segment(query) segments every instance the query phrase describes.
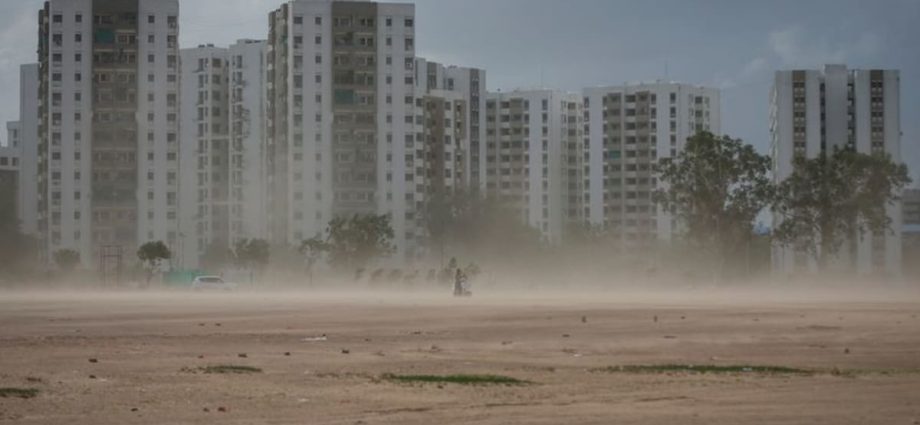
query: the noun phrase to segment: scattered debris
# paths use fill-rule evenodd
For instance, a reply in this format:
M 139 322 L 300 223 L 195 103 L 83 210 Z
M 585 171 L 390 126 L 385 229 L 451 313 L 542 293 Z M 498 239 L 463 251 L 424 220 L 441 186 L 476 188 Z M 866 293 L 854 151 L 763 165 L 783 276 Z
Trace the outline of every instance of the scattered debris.
M 198 355 L 198 359 L 203 359 L 204 357 L 204 355 Z
M 197 325 L 202 327 L 206 325 L 205 323 L 200 323 Z
M 29 376 L 25 378 L 27 382 L 38 383 L 42 383 L 43 381 L 41 378 L 32 376 Z
M 89 379 L 93 379 L 93 380 L 97 379 L 96 375 L 91 375 L 93 374 L 89 375 Z
M 98 363 L 98 359 L 94 358 L 90 358 L 87 360 L 91 363 Z
M 320 336 L 308 337 L 302 339 L 303 342 L 310 342 L 327 341 L 327 336 L 325 333 Z
M 665 339 L 676 339 L 677 337 L 678 336 L 670 335 L 666 335 L 662 337 Z
M 511 385 L 523 385 L 530 384 L 530 382 L 506 376 L 492 375 L 466 375 L 462 374 L 454 375 L 403 375 L 385 374 L 381 378 L 385 380 L 407 383 L 463 384 L 468 385 L 484 385 L 488 384 Z
M 342 349 L 341 352 L 343 354 L 350 354 L 350 350 L 348 349 Z
M 562 334 L 562 337 L 564 338 L 568 338 L 571 336 L 568 334 Z
M 587 317 L 583 315 L 581 318 L 581 322 L 583 323 L 587 323 Z
M 203 410 L 205 412 L 210 412 L 210 409 L 206 407 L 204 407 Z
M 17 398 L 28 399 L 36 397 L 40 391 L 38 389 L 30 388 L 0 388 L 0 398 Z
M 503 341 L 502 340 L 501 345 L 509 345 L 513 343 L 512 341 Z
M 215 326 L 219 327 L 223 325 L 220 323 L 215 323 Z
M 845 348 L 844 353 L 845 354 L 850 354 L 850 350 L 849 348 Z
M 682 315 L 680 318 L 681 320 L 685 320 L 686 318 L 686 317 Z
M 135 407 L 131 408 L 130 410 L 133 412 L 137 412 L 139 409 Z
M 284 356 L 291 356 L 291 353 L 290 352 L 286 352 L 285 351 Z
M 658 316 L 656 315 L 654 315 L 653 320 L 656 324 L 658 321 Z
M 248 355 L 245 353 L 239 353 L 238 356 L 240 358 L 248 358 Z
M 218 407 L 217 411 L 220 412 L 227 412 L 227 409 L 225 407 L 221 406 L 219 407 Z

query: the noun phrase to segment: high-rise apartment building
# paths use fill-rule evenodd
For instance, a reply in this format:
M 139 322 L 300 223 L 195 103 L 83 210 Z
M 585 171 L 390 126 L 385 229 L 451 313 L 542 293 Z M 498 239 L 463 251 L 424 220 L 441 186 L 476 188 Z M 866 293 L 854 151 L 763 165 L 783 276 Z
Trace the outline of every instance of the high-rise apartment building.
M 265 88 L 267 44 L 264 40 L 240 40 L 228 48 L 230 64 L 229 100 L 230 138 L 230 210 L 230 221 L 229 238 L 231 243 L 243 239 L 267 239 L 269 214 L 266 160 L 266 92 Z
M 19 98 L 20 112 L 16 137 L 19 148 L 19 167 L 20 171 L 19 182 L 19 217 L 21 229 L 24 233 L 35 237 L 39 237 L 38 218 L 39 195 L 38 186 L 38 167 L 39 145 L 38 135 L 39 125 L 39 64 L 27 64 L 20 67 L 20 94 Z
M 176 251 L 178 239 L 178 49 L 178 0 L 50 0 L 40 12 L 39 45 L 39 148 L 38 173 L 40 198 L 38 220 L 44 249 L 48 254 L 60 249 L 77 249 L 85 266 L 94 265 L 102 252 L 130 258 L 138 246 L 146 241 L 161 240 Z
M 415 208 L 424 201 L 424 160 L 416 155 L 422 131 L 423 111 L 416 94 L 414 4 L 404 4 L 319 0 L 293 0 L 271 13 L 267 60 L 267 158 L 270 192 L 270 234 L 275 243 L 295 245 L 304 239 L 323 233 L 331 217 L 360 213 L 389 214 L 395 232 L 394 243 L 397 249 L 392 259 L 399 261 L 419 257 L 424 220 Z
M 209 45 L 181 50 L 180 147 L 180 225 L 181 243 L 179 257 L 183 266 L 189 267 L 198 265 L 200 258 L 210 250 L 226 251 L 230 247 L 229 230 L 230 151 L 229 132 L 229 72 L 228 49 Z
M 677 224 L 667 212 L 657 207 L 653 197 L 659 185 L 656 167 L 660 159 L 676 157 L 683 148 L 688 138 L 701 131 L 708 131 L 717 135 L 721 132 L 719 91 L 715 89 L 669 82 L 590 88 L 584 90 L 585 151 L 584 184 L 584 216 L 591 224 L 603 226 L 607 233 L 624 248 L 644 247 L 649 249 L 657 241 L 670 241 L 677 230 Z
M 851 147 L 862 153 L 888 153 L 894 162 L 900 162 L 900 79 L 898 71 L 877 69 L 851 70 L 843 65 L 826 65 L 823 70 L 803 70 L 777 71 L 770 99 L 771 154 L 774 160 L 773 177 L 780 182 L 792 173 L 794 158 L 798 156 L 812 158 L 836 148 Z M 854 240 L 840 256 L 838 263 L 853 265 L 861 273 L 882 272 L 899 275 L 901 266 L 901 204 L 888 207 L 889 216 L 893 222 L 892 231 L 882 235 L 868 235 Z M 774 270 L 781 273 L 790 273 L 814 268 L 814 262 L 805 254 L 784 246 L 775 246 L 773 250 Z
M 19 122 L 7 122 L 8 138 L 6 146 L 0 145 L 0 204 L 5 208 L 12 207 L 12 212 L 10 219 L 14 220 L 18 220 L 19 212 L 21 208 L 20 184 L 21 172 L 20 155 L 21 151 L 19 143 Z
M 463 151 L 463 171 L 464 189 L 472 192 L 485 193 L 485 135 L 486 131 L 485 116 L 485 108 L 487 95 L 485 70 L 474 68 L 454 66 L 447 66 L 421 58 L 416 59 L 416 84 L 420 93 L 424 93 L 430 98 L 441 97 L 450 102 L 448 98 L 464 102 L 461 110 L 453 113 L 461 113 L 462 120 L 452 122 L 460 138 L 455 140 L 454 145 Z M 433 108 L 425 107 L 426 111 L 436 112 L 445 108 Z
M 566 227 L 582 222 L 581 202 L 583 118 L 582 101 L 578 95 L 549 90 L 520 90 L 506 93 L 499 92 L 489 93 L 486 103 L 486 146 L 484 154 L 485 162 L 486 195 L 511 207 L 519 213 L 523 222 L 540 231 L 544 240 L 549 243 L 558 243 L 563 239 Z

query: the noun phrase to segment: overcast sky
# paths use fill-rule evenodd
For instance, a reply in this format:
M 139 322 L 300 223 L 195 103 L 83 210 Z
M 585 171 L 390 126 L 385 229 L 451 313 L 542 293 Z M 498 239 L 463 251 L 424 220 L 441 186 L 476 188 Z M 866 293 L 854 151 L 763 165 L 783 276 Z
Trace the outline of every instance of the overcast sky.
M 920 0 L 554 0 L 416 0 L 417 54 L 440 62 L 486 68 L 489 90 L 541 86 L 577 91 L 582 87 L 664 79 L 722 88 L 723 133 L 742 138 L 764 151 L 768 145 L 768 94 L 774 69 L 816 68 L 826 63 L 845 63 L 851 67 L 893 68 L 901 70 L 903 146 L 916 181 L 920 176 Z M 181 0 L 180 41 L 183 48 L 205 43 L 227 45 L 239 38 L 266 38 L 268 12 L 281 4 L 281 0 Z M 0 123 L 18 118 L 18 64 L 35 61 L 37 13 L 43 0 L 0 0 L 0 92 L 5 94 L 0 103 Z

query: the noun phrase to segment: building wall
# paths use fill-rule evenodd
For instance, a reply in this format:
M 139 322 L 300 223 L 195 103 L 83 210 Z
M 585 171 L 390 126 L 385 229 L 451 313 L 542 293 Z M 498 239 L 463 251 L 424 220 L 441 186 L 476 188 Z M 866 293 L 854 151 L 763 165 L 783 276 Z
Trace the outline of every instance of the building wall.
M 589 88 L 584 90 L 586 163 L 584 202 L 584 213 L 590 223 L 602 226 L 625 247 L 651 247 L 655 240 L 669 242 L 679 229 L 669 213 L 658 208 L 652 198 L 655 191 L 663 187 L 654 168 L 660 159 L 676 157 L 684 147 L 688 138 L 700 131 L 708 131 L 717 135 L 721 133 L 720 94 L 716 89 L 673 83 L 661 83 Z
M 38 175 L 39 87 L 39 69 L 38 64 L 27 64 L 20 67 L 20 94 L 19 100 L 20 108 L 19 131 L 20 164 L 19 195 L 19 215 L 22 231 L 29 235 L 38 236 Z
M 268 57 L 268 165 L 270 186 L 271 233 L 274 243 L 297 245 L 304 239 L 323 233 L 330 219 L 337 214 L 368 213 L 389 214 L 392 218 L 397 250 L 392 259 L 397 262 L 417 257 L 421 217 L 415 212 L 415 206 L 424 200 L 423 177 L 416 171 L 424 162 L 414 154 L 422 120 L 420 104 L 416 103 L 414 75 L 414 5 L 408 4 L 370 3 L 296 0 L 285 3 L 271 14 Z
M 567 217 L 569 211 L 581 211 L 581 200 L 576 197 L 577 205 L 570 205 L 567 190 L 569 180 L 580 181 L 580 173 L 570 179 L 564 153 L 573 143 L 580 155 L 578 143 L 583 137 L 581 99 L 576 95 L 550 90 L 521 90 L 505 93 L 489 93 L 486 105 L 486 195 L 514 208 L 520 215 L 523 222 L 538 230 L 546 243 L 559 243 L 563 238 L 567 223 L 576 218 Z
M 42 11 L 39 34 L 39 97 L 38 222 L 46 258 L 58 249 L 74 249 L 80 252 L 84 266 L 93 267 L 103 247 L 114 246 L 121 250 L 123 258 L 130 259 L 138 244 L 150 240 L 163 240 L 175 250 L 176 232 L 178 141 L 178 85 L 177 76 L 178 0 L 50 0 Z M 147 181 L 148 172 L 153 172 L 154 180 Z
M 227 49 L 209 46 L 181 50 L 181 120 L 180 147 L 181 183 L 180 188 L 181 258 L 183 267 L 199 267 L 201 258 L 210 250 L 225 250 L 230 248 L 229 227 L 229 172 L 230 168 L 229 117 L 229 55 Z
M 821 70 L 777 71 L 771 95 L 770 121 L 771 137 L 771 150 L 774 156 L 774 178 L 780 182 L 792 173 L 794 157 L 801 155 L 813 158 L 836 147 L 850 146 L 863 153 L 885 152 L 896 162 L 900 162 L 900 78 L 897 70 L 851 70 L 843 65 L 827 65 Z M 899 275 L 901 267 L 901 202 L 887 208 L 894 225 L 892 232 L 881 235 L 868 235 L 855 241 L 850 250 L 844 249 L 838 260 L 838 267 L 852 265 L 861 273 L 882 272 Z M 773 250 L 774 270 L 782 274 L 815 269 L 816 265 L 813 259 L 790 248 L 775 246 Z
M 231 211 L 230 242 L 245 239 L 268 239 L 268 191 L 266 171 L 266 149 L 265 114 L 266 94 L 265 87 L 267 43 L 262 40 L 240 40 L 229 47 L 230 67 L 230 121 L 231 174 L 230 181 Z

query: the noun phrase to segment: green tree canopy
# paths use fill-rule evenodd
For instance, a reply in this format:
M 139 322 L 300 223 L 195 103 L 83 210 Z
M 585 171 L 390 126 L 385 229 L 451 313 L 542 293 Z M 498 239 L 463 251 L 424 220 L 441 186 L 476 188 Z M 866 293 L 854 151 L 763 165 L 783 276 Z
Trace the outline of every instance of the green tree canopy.
M 814 158 L 797 157 L 794 161 L 792 174 L 780 183 L 774 207 L 778 220 L 774 225 L 774 238 L 782 244 L 809 254 L 815 259 L 820 270 L 825 270 L 830 259 L 837 256 L 846 241 L 854 237 L 861 237 L 868 232 L 880 235 L 890 230 L 892 224 L 886 208 L 899 199 L 899 193 L 910 181 L 906 165 L 894 163 L 888 155 L 883 153 L 869 154 L 859 153 L 849 147 L 822 154 Z
M 170 259 L 172 254 L 164 242 L 160 241 L 153 242 L 148 242 L 144 244 L 138 249 L 137 254 L 139 260 L 143 263 L 147 273 L 146 282 L 148 286 L 151 279 L 156 269 L 161 265 L 162 261 Z
M 388 215 L 356 214 L 349 217 L 339 216 L 332 219 L 327 226 L 325 240 L 318 237 L 312 238 L 303 242 L 300 248 L 302 253 L 318 258 L 319 253 L 325 252 L 331 265 L 340 270 L 364 269 L 374 259 L 388 255 L 395 249 L 392 243 L 394 232 Z
M 660 181 L 662 187 L 655 196 L 661 206 L 674 214 L 688 243 L 715 255 L 720 275 L 724 273 L 724 265 L 753 235 L 756 216 L 771 203 L 775 190 L 769 175 L 771 164 L 770 158 L 756 152 L 753 146 L 727 136 L 718 137 L 708 132 L 701 132 L 688 139 L 684 149 L 674 158 L 662 160 L 660 166 Z
M 80 255 L 78 251 L 67 249 L 63 249 L 54 252 L 53 257 L 54 261 L 59 270 L 69 272 L 76 268 L 80 263 Z

